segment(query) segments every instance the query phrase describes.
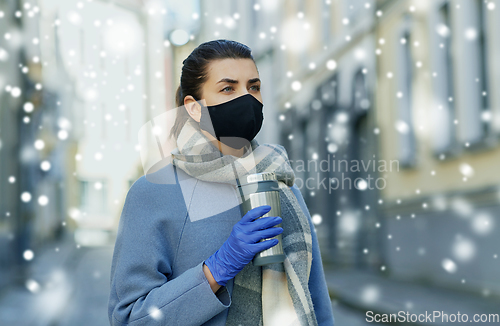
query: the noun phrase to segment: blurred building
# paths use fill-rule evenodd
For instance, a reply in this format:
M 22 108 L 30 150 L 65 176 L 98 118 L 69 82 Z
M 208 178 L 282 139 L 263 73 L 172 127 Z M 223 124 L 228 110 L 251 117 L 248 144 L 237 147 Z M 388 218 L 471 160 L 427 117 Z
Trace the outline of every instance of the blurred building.
M 163 40 L 162 31 L 162 12 L 158 9 L 146 7 L 141 1 L 95 1 L 88 3 L 79 3 L 43 0 L 45 29 L 57 29 L 59 39 L 58 47 L 62 55 L 62 64 L 70 77 L 75 97 L 67 106 L 76 118 L 77 127 L 72 135 L 77 139 L 77 145 L 67 159 L 75 163 L 73 172 L 75 187 L 73 194 L 78 196 L 68 209 L 68 213 L 75 225 L 75 241 L 82 245 L 98 245 L 112 242 L 125 196 L 132 184 L 142 173 L 138 135 L 141 127 L 153 117 L 155 112 L 164 110 L 165 104 Z M 47 58 L 51 57 L 47 51 Z
M 21 1 L 0 1 L 0 29 L 4 31 L 0 43 L 0 286 L 23 272 L 25 250 L 35 250 L 36 246 L 68 230 L 75 230 L 75 240 L 82 245 L 111 243 L 128 188 L 142 175 L 140 129 L 174 106 L 174 93 L 179 83 L 182 61 L 201 42 L 223 38 L 237 40 L 251 47 L 261 76 L 265 121 L 257 140 L 261 143 L 280 143 L 286 147 L 301 190 L 315 223 L 325 265 L 335 268 L 373 270 L 394 277 L 487 294 L 500 292 L 498 277 L 498 214 L 500 210 L 500 178 L 494 171 L 500 160 L 500 95 L 493 91 L 500 86 L 500 11 L 492 1 L 472 0 L 407 1 L 383 0 L 266 1 L 190 0 L 179 6 L 177 1 L 101 0 L 88 2 L 41 0 L 34 4 Z
M 497 217 L 500 212 L 500 178 L 496 172 L 500 156 L 500 97 L 494 90 L 500 86 L 500 70 L 497 58 L 500 54 L 499 11 L 494 2 L 476 1 L 427 1 L 415 3 L 408 1 L 381 1 L 377 8 L 382 15 L 375 32 L 381 54 L 377 56 L 378 75 L 375 99 L 377 116 L 376 123 L 379 129 L 380 156 L 386 160 L 399 160 L 401 169 L 383 172 L 388 185 L 382 192 L 384 203 L 382 207 L 386 227 L 385 238 L 386 266 L 390 274 L 399 278 L 418 279 L 440 286 L 468 290 L 486 295 L 500 292 L 498 273 L 499 222 Z
M 142 1 L 95 1 L 89 2 L 42 0 L 35 3 L 20 1 L 0 1 L 0 28 L 3 32 L 0 41 L 0 175 L 0 286 L 15 280 L 24 281 L 24 271 L 42 245 L 68 231 L 79 245 L 98 245 L 112 242 L 125 196 L 132 183 L 143 173 L 139 151 L 138 131 L 157 112 L 163 112 L 170 95 L 164 87 L 169 84 L 169 51 L 164 55 L 163 23 L 161 18 L 167 13 L 163 7 L 146 6 Z
M 68 143 L 57 142 L 58 123 L 64 114 L 59 102 L 64 92 L 43 83 L 42 62 L 38 45 L 40 30 L 38 24 L 39 7 L 24 4 L 20 1 L 1 1 L 0 6 L 2 16 L 0 20 L 1 30 L 5 32 L 0 42 L 0 86 L 2 90 L 0 94 L 0 158 L 0 194 L 0 243 L 0 284 L 5 285 L 12 281 L 22 281 L 28 263 L 36 253 L 35 247 L 62 234 L 66 199 L 65 184 L 66 159 L 65 154 Z M 64 70 L 59 73 L 60 82 L 65 80 Z
M 500 209 L 499 177 L 494 172 L 500 158 L 499 133 L 500 126 L 499 95 L 494 92 L 500 84 L 499 51 L 499 8 L 486 1 L 277 1 L 201 1 L 202 26 L 192 45 L 219 38 L 234 39 L 251 46 L 262 78 L 265 121 L 257 140 L 282 143 L 287 149 L 300 187 L 316 226 L 325 264 L 340 268 L 356 268 L 381 272 L 393 277 L 425 282 L 441 286 L 484 293 L 499 292 L 497 271 L 498 225 L 496 217 Z
M 290 56 L 288 69 L 303 84 L 294 97 L 293 81 L 284 83 L 288 89 L 282 100 L 291 107 L 283 112 L 282 142 L 287 145 L 293 157 L 320 162 L 329 156 L 335 162 L 329 172 L 330 180 L 341 184 L 333 193 L 318 189 L 315 178 L 323 178 L 315 164 L 307 165 L 302 175 L 303 181 L 312 176 L 310 190 L 305 183 L 303 190 L 312 214 L 318 214 L 318 233 L 323 235 L 324 258 L 336 266 L 377 269 L 397 278 L 423 281 L 436 285 L 484 293 L 498 292 L 498 277 L 495 271 L 498 265 L 496 217 L 499 211 L 499 179 L 494 172 L 500 155 L 498 137 L 500 112 L 497 93 L 491 91 L 499 85 L 498 52 L 498 10 L 483 1 L 428 1 L 415 4 L 409 1 L 333 1 L 325 8 L 316 8 L 313 2 L 287 2 L 285 21 L 299 17 L 324 17 L 329 11 L 331 27 L 315 18 L 318 27 L 313 38 L 322 40 L 323 49 L 310 46 L 300 54 Z M 358 187 L 352 187 L 344 180 L 359 181 Z
M 373 86 L 376 78 L 375 62 L 374 5 L 364 6 L 365 2 L 358 2 L 353 10 L 349 1 L 271 1 L 261 2 L 203 1 L 201 17 L 208 16 L 214 19 L 204 19 L 198 42 L 220 38 L 234 39 L 250 46 L 258 67 L 261 80 L 265 119 L 263 127 L 257 138 L 260 142 L 279 143 L 286 147 L 296 174 L 296 182 L 305 197 L 311 214 L 318 223 L 317 231 L 325 261 L 351 266 L 380 265 L 382 251 L 380 238 L 372 227 L 378 218 L 376 203 L 378 196 L 373 192 L 361 192 L 352 185 L 350 190 L 330 184 L 332 179 L 344 176 L 354 180 L 360 177 L 359 172 L 337 172 L 332 165 L 337 158 L 354 157 L 360 159 L 371 158 L 377 151 L 376 137 L 368 137 L 372 134 L 374 115 L 372 105 Z M 366 245 L 374 252 L 367 256 L 361 251 Z M 364 147 L 349 146 L 349 138 Z M 330 167 L 317 164 L 330 159 Z M 348 17 L 348 24 L 342 24 L 342 17 Z M 364 210 L 367 205 L 373 206 L 368 210 Z

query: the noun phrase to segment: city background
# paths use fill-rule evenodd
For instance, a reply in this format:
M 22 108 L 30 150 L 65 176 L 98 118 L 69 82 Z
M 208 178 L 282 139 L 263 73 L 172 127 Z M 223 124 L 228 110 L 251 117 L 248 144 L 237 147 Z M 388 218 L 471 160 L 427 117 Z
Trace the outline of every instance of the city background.
M 500 314 L 500 172 L 500 92 L 500 34 L 500 3 L 495 0 L 247 0 L 241 1 L 219 0 L 79 0 L 0 0 L 0 325 L 108 325 L 107 306 L 112 251 L 124 199 L 131 185 L 145 173 L 140 153 L 139 131 L 148 121 L 175 107 L 174 99 L 184 58 L 199 44 L 214 39 L 232 39 L 250 46 L 260 75 L 264 105 L 264 124 L 256 139 L 261 143 L 278 143 L 285 146 L 313 220 L 317 232 L 336 325 L 367 325 L 365 312 L 394 313 L 405 311 L 416 314 L 435 311 L 451 314 L 484 314 L 482 325 L 496 324 L 486 314 Z M 320 161 L 331 161 L 330 168 L 321 169 Z M 349 187 L 341 183 L 346 177 L 355 182 Z M 449 324 L 417 321 L 413 325 Z M 301 161 L 311 163 L 302 169 L 297 163 Z

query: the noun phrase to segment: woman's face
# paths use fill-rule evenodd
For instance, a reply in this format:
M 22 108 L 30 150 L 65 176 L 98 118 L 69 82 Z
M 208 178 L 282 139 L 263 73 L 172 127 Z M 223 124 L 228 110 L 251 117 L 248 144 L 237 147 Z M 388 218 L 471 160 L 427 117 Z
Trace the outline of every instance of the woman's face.
M 202 97 L 205 101 L 204 105 L 211 106 L 223 103 L 246 94 L 250 94 L 263 103 L 260 89 L 261 83 L 257 69 L 252 59 L 223 59 L 212 61 L 208 67 L 208 78 L 202 87 Z M 184 105 L 188 113 L 195 121 L 200 122 L 201 116 L 201 107 L 191 95 L 187 95 L 184 100 Z M 238 156 L 242 155 L 244 148 L 240 149 L 234 149 L 220 142 L 204 129 L 200 131 L 220 149 L 222 153 Z
M 212 61 L 208 67 L 208 78 L 202 87 L 202 97 L 205 101 L 207 106 L 211 106 L 223 103 L 248 93 L 252 95 L 263 103 L 260 89 L 261 83 L 257 69 L 252 59 L 223 59 Z M 199 122 L 201 117 L 201 107 L 197 104 L 192 96 L 186 96 L 184 100 L 184 104 L 189 114 L 195 121 Z

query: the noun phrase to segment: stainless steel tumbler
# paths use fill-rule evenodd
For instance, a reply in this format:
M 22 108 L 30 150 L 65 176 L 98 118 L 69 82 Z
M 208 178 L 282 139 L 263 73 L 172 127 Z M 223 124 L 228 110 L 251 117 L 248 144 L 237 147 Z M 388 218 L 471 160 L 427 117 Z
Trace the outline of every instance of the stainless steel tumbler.
M 260 218 L 268 216 L 281 216 L 280 198 L 278 190 L 279 188 L 275 173 L 271 172 L 264 172 L 245 176 L 242 180 L 239 180 L 240 184 L 238 187 L 238 191 L 241 197 L 242 203 L 240 206 L 242 217 L 250 210 L 258 206 L 267 205 L 271 206 L 271 210 Z M 278 239 L 279 243 L 272 247 L 257 254 L 252 261 L 254 266 L 260 266 L 275 263 L 283 262 L 285 258 L 282 245 L 282 233 L 272 238 L 263 239 L 260 241 L 266 241 L 270 239 Z M 281 227 L 281 223 L 275 226 L 276 227 Z

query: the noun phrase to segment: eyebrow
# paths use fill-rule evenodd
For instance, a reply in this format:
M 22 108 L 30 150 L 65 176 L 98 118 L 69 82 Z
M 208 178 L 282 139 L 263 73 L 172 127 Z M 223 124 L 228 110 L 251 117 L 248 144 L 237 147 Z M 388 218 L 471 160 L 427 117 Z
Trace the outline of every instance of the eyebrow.
M 215 84 L 217 84 L 223 82 L 225 82 L 233 84 L 237 84 L 240 83 L 236 80 L 229 78 L 224 78 L 222 79 Z M 248 83 L 251 83 L 260 82 L 260 79 L 258 78 L 252 78 L 254 79 L 249 79 Z

